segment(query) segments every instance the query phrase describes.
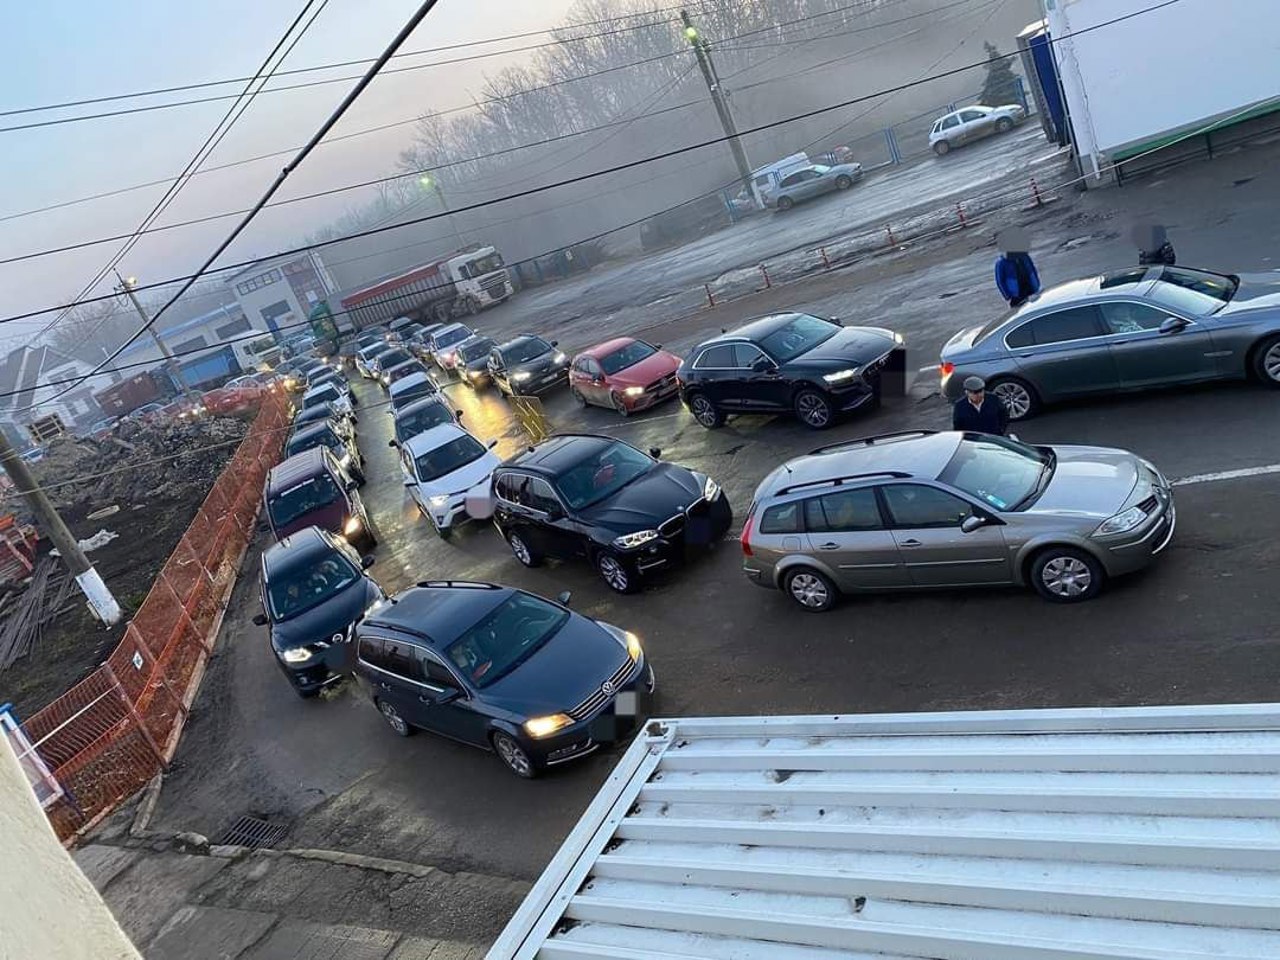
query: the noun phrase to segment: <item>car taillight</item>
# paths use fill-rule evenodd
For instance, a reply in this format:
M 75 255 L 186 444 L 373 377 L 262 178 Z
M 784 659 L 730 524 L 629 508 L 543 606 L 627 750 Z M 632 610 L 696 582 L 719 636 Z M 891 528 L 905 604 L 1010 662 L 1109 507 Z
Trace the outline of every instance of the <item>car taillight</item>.
M 942 378 L 946 378 L 952 375 L 954 372 L 955 367 L 953 363 L 944 361 L 939 364 L 940 374 Z
M 750 542 L 750 535 L 752 531 L 753 517 L 753 513 L 749 512 L 744 524 L 740 537 L 740 543 L 744 556 L 754 556 Z

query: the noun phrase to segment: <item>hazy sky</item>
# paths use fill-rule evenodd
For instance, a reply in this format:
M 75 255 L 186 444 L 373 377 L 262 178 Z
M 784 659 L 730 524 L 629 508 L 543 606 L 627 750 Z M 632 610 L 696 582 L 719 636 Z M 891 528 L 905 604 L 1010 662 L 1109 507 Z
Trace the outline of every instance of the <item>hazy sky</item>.
M 252 74 L 303 5 L 303 0 L 119 0 L 109 3 L 69 0 L 56 4 L 18 0 L 6 5 L 4 79 L 0 111 Z M 177 175 L 226 110 L 230 100 L 0 134 L 0 217 L 63 201 Z M 518 53 L 379 77 L 335 131 L 335 135 L 415 117 L 426 110 L 465 104 L 476 97 L 484 76 L 532 54 Z M 165 191 L 164 185 L 40 214 L 0 221 L 0 259 L 98 237 L 130 232 Z M 259 96 L 208 161 L 206 166 L 299 146 L 352 86 L 350 81 Z M 331 0 L 285 63 L 284 69 L 376 56 L 417 6 L 419 0 Z M 401 50 L 416 50 L 559 25 L 574 0 L 442 0 Z M 0 266 L 0 317 L 62 302 L 75 295 L 120 246 L 116 243 Z M 406 125 L 321 148 L 292 176 L 278 199 L 390 174 L 398 151 L 408 144 L 413 125 Z M 288 159 L 282 156 L 196 177 L 161 219 L 162 224 L 249 206 Z M 228 262 L 271 253 L 370 197 L 366 192 L 353 192 L 264 212 L 228 254 Z M 146 282 L 192 270 L 236 221 L 232 218 L 144 237 L 121 266 Z M 0 127 L 178 99 L 236 93 L 240 87 L 229 85 L 158 98 L 0 117 Z M 403 66 L 541 42 L 535 38 L 394 61 Z M 31 334 L 49 317 L 0 326 L 0 340 Z M 360 74 L 363 67 L 279 79 L 276 84 Z

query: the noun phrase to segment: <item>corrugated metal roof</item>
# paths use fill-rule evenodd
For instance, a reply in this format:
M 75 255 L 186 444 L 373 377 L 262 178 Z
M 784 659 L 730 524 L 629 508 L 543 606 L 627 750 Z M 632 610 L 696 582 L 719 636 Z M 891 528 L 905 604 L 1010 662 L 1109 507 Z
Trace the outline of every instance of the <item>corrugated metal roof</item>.
M 1280 704 L 1193 707 L 1015 711 L 820 717 L 653 720 L 628 751 L 491 951 L 490 960 L 713 958 L 717 960 L 816 960 L 888 958 L 899 960 L 1236 960 L 1280 957 Z

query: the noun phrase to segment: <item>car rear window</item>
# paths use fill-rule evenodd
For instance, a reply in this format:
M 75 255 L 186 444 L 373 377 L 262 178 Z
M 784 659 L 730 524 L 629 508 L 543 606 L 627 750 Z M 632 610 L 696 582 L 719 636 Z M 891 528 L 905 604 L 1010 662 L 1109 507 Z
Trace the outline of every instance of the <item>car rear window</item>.
M 436 347 L 441 348 L 450 346 L 468 338 L 473 335 L 471 331 L 465 328 L 462 328 L 457 330 L 445 332 L 434 337 Z

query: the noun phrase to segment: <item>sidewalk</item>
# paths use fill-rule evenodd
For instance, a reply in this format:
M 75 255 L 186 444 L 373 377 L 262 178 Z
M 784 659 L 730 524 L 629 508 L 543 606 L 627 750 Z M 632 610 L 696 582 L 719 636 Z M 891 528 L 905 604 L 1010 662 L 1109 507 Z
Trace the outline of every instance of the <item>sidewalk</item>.
M 316 850 L 252 850 L 242 847 L 212 847 L 207 854 L 179 852 L 171 841 L 88 842 L 73 854 L 146 960 L 479 960 L 527 891 L 527 884 L 473 874 L 449 873 L 422 865 Z M 474 909 L 479 902 L 491 908 L 483 911 Z

